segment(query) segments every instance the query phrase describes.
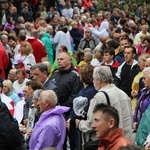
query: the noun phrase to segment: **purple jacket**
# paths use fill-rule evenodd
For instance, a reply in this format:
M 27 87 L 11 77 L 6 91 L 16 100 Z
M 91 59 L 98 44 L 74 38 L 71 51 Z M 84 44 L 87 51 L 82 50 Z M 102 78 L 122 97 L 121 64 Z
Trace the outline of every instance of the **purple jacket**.
M 141 90 L 141 94 L 139 98 L 138 99 L 136 108 L 134 114 L 133 118 L 133 122 L 137 122 L 139 125 L 140 119 L 141 121 L 142 116 L 147 108 L 150 104 L 150 91 L 149 91 L 145 88 Z
M 56 150 L 63 150 L 63 146 L 66 134 L 66 122 L 62 114 L 70 109 L 69 107 L 59 106 L 55 106 L 54 108 L 44 112 L 41 116 L 38 122 L 36 123 L 29 142 L 29 149 L 32 150 L 40 150 L 49 147 L 54 147 L 58 149 Z

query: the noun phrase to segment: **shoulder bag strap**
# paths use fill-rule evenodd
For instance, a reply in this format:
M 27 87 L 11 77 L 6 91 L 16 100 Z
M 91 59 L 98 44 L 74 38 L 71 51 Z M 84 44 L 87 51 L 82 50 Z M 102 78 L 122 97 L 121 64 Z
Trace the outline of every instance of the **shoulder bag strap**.
M 98 91 L 104 93 L 105 96 L 107 101 L 107 105 L 111 106 L 110 105 L 110 100 L 108 94 L 104 91 Z

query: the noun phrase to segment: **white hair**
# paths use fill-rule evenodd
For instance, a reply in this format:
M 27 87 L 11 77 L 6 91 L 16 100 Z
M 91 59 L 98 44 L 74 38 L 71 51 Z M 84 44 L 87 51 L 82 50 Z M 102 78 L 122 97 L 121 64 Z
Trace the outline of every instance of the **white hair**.
M 50 103 L 53 107 L 54 106 L 57 104 L 58 100 L 56 95 L 54 91 L 52 90 L 44 90 L 46 91 L 42 91 L 40 95 L 41 99 L 44 101 L 50 101 Z
M 146 67 L 143 71 L 143 73 L 148 73 L 148 77 L 150 77 L 150 67 Z
M 110 67 L 106 66 L 99 66 L 94 68 L 93 77 L 96 79 L 101 79 L 103 83 L 112 83 L 113 79 L 111 69 L 110 71 Z

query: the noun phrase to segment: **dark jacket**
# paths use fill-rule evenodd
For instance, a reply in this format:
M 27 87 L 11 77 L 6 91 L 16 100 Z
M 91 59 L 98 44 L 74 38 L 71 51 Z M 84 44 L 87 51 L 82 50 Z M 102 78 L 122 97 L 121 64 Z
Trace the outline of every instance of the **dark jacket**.
M 124 61 L 124 56 L 123 51 L 120 51 L 115 57 L 115 61 L 120 62 L 118 63 L 123 63 Z
M 127 72 L 130 74 L 124 74 L 122 70 L 123 70 L 123 68 L 126 64 L 126 62 L 123 63 L 119 66 L 115 77 L 114 80 L 115 85 L 125 92 L 130 98 L 131 94 L 131 86 L 135 76 L 139 73 L 140 69 L 137 63 L 139 63 L 135 60 L 134 60 L 130 70 L 130 72 Z M 127 78 L 126 82 L 124 79 L 123 81 L 123 78 Z
M 72 67 L 67 70 L 58 70 L 54 71 L 51 77 L 52 82 L 55 83 L 58 88 L 58 101 L 60 105 L 71 107 L 73 106 L 73 100 L 78 92 L 81 90 L 82 86 L 82 84 L 80 80 L 79 75 L 74 69 L 74 67 L 73 69 Z
M 74 49 L 77 50 L 79 44 L 81 39 L 83 38 L 83 36 L 79 29 L 77 28 L 72 28 L 70 32 L 71 37 L 72 35 L 73 41 L 75 45 Z

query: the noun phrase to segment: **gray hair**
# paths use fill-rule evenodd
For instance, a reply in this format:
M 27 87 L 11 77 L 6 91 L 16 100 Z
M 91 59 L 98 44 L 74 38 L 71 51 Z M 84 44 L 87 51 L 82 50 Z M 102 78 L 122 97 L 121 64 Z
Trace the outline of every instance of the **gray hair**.
M 52 90 L 44 90 L 46 91 L 42 91 L 40 95 L 42 100 L 45 101 L 50 101 L 51 105 L 54 106 L 57 104 L 58 100 L 56 95 L 54 91 Z
M 1 40 L 8 38 L 8 36 L 3 34 L 2 36 L 1 34 Z
M 43 90 L 41 89 L 37 89 L 39 90 L 35 90 L 33 96 L 33 98 L 31 99 L 38 100 L 39 98 L 39 96 Z
M 87 55 L 91 60 L 93 57 L 93 53 L 89 51 L 85 52 L 84 55 Z
M 50 25 L 48 25 L 45 30 L 46 30 L 47 33 L 49 29 L 52 28 L 52 29 L 54 28 Z
M 34 65 L 31 67 L 31 70 L 34 70 L 38 68 L 41 72 L 47 71 L 46 72 L 48 73 L 47 65 L 43 63 L 38 63 Z
M 148 73 L 148 77 L 150 77 L 150 67 L 145 67 L 147 68 L 143 68 L 145 69 L 141 72 L 146 73 L 147 72 Z
M 110 67 L 106 66 L 97 66 L 99 67 L 95 67 L 94 70 L 93 74 L 93 78 L 97 79 L 101 79 L 103 83 L 112 83 L 113 79 L 111 69 L 110 71 Z

